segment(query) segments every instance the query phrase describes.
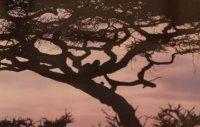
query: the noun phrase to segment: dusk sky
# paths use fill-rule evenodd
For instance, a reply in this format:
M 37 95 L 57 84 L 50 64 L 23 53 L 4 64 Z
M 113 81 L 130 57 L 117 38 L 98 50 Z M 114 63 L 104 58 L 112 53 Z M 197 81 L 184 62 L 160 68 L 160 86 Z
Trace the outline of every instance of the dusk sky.
M 0 94 L 1 92 L 0 101 L 0 119 L 16 117 L 29 117 L 37 120 L 43 117 L 53 119 L 62 115 L 66 111 L 71 113 L 75 119 L 74 123 L 70 124 L 70 127 L 89 127 L 100 122 L 104 122 L 104 115 L 101 110 L 102 109 L 112 114 L 113 114 L 112 110 L 95 99 L 84 93 L 66 84 L 57 82 L 47 78 L 45 78 L 35 73 L 28 71 L 18 73 L 3 71 L 0 74 Z M 195 67 L 192 63 L 193 58 L 191 54 L 183 56 L 178 56 L 172 65 L 168 65 L 155 67 L 146 73 L 148 78 L 152 79 L 158 76 L 162 76 L 162 78 L 155 81 L 157 84 L 157 88 L 142 88 L 142 86 L 130 87 L 118 87 L 117 92 L 124 96 L 134 107 L 138 107 L 137 114 L 138 116 L 151 115 L 155 115 L 159 111 L 159 107 L 165 107 L 169 104 L 181 104 L 187 108 L 191 108 L 195 106 L 200 110 L 200 92 L 199 94 L 200 86 L 200 56 L 196 55 L 194 56 Z M 140 68 L 139 65 L 144 64 L 144 61 L 139 58 L 131 62 L 128 67 L 111 76 L 123 81 L 134 79 L 134 72 Z M 96 81 L 101 80 L 101 77 Z M 196 69 L 196 73 L 194 74 L 195 69 Z
M 196 111 L 200 113 L 200 54 L 185 54 L 191 52 L 200 52 L 200 28 L 199 17 L 197 16 L 199 7 L 194 8 L 184 3 L 190 3 L 186 0 L 182 4 L 179 0 L 174 3 L 172 0 L 164 7 L 166 0 L 160 2 L 144 1 L 116 1 L 100 1 L 102 0 L 82 1 L 56 1 L 50 2 L 45 0 L 41 2 L 24 1 L 0 2 L 1 8 L 6 8 L 5 12 L 0 13 L 0 35 L 3 35 L 0 39 L 0 52 L 3 52 L 0 61 L 0 68 L 20 70 L 26 69 L 28 70 L 20 72 L 0 71 L 0 120 L 14 118 L 31 118 L 36 121 L 45 117 L 51 120 L 54 120 L 67 112 L 71 113 L 74 119 L 73 123 L 69 124 L 69 127 L 91 127 L 105 122 L 105 114 L 101 111 L 103 110 L 110 114 L 115 114 L 111 108 L 103 104 L 92 96 L 101 99 L 102 102 L 109 104 L 117 111 L 123 126 L 129 126 L 135 124 L 134 116 L 130 117 L 132 109 L 125 110 L 125 106 L 130 107 L 120 97 L 115 95 L 112 90 L 110 91 L 101 85 L 108 87 L 117 85 L 111 82 L 111 86 L 104 78 L 103 75 L 115 80 L 123 82 L 129 82 L 137 80 L 140 84 L 148 81 L 156 83 L 157 87 L 153 88 L 147 87 L 143 89 L 143 85 L 122 87 L 118 86 L 115 92 L 123 97 L 137 110 L 136 114 L 143 124 L 144 116 L 155 116 L 159 111 L 161 107 L 166 107 L 170 104 L 175 105 L 181 104 L 184 108 L 189 109 L 195 106 Z M 172 64 L 166 65 L 154 66 L 148 70 L 147 68 L 159 62 L 170 62 L 174 52 L 177 56 Z M 94 79 L 96 82 L 95 87 L 87 84 L 93 83 Z M 72 85 L 52 80 L 53 79 L 69 83 Z M 140 71 L 146 67 L 145 75 Z M 127 116 L 126 118 L 122 112 L 122 106 Z M 151 6 L 161 4 L 163 8 L 159 9 L 159 6 Z M 55 71 L 61 74 L 51 74 Z M 199 3 L 193 0 L 193 4 Z M 118 105 L 114 102 L 122 102 Z M 126 66 L 126 68 L 121 69 L 122 66 Z M 29 71 L 33 69 L 36 73 Z M 75 82 L 76 78 L 81 80 Z M 187 9 L 190 9 L 186 16 Z M 104 62 L 108 62 L 102 66 L 101 66 Z M 93 70 L 98 72 L 92 73 Z M 101 75 L 103 77 L 95 77 Z M 79 89 L 72 87 L 73 85 Z M 80 89 L 88 93 L 82 92 Z M 110 98 L 114 98 L 112 102 Z

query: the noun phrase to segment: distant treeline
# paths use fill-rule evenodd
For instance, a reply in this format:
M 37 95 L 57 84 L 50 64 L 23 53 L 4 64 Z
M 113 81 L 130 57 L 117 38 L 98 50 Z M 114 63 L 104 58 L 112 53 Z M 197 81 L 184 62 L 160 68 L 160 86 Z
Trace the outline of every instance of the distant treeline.
M 192 127 L 200 127 L 200 114 L 194 107 L 190 109 L 186 109 L 181 106 L 182 105 L 174 106 L 169 104 L 168 107 L 162 108 L 160 108 L 160 110 L 156 116 L 145 116 L 145 121 L 144 119 L 143 127 Z M 35 121 L 29 118 L 16 118 L 0 120 L 0 127 L 67 127 L 68 124 L 73 122 L 73 118 L 71 114 L 72 113 L 66 113 L 59 118 L 55 120 L 48 120 L 47 118 L 43 118 L 37 121 Z M 93 125 L 93 127 L 123 127 L 117 115 L 109 115 L 107 112 L 103 111 L 105 115 L 105 122 L 101 123 L 96 124 L 98 125 Z M 150 119 L 152 122 L 151 124 L 147 124 Z

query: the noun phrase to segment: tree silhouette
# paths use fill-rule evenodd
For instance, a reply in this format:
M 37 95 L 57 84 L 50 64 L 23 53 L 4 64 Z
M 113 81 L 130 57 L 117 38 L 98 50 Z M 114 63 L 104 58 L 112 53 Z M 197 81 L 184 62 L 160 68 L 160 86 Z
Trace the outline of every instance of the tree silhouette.
M 97 99 L 102 103 L 112 107 L 114 111 L 118 114 L 121 124 L 125 127 L 142 127 L 135 114 L 134 108 L 121 96 L 114 91 L 119 86 L 130 86 L 143 85 L 145 87 L 156 87 L 152 80 L 145 80 L 145 72 L 155 65 L 172 64 L 177 54 L 182 54 L 199 52 L 200 48 L 199 35 L 200 29 L 200 25 L 199 21 L 200 17 L 199 13 L 200 1 L 198 0 L 106 0 L 53 0 L 49 1 L 45 0 L 0 0 L 0 38 L 1 42 L 0 47 L 0 70 L 6 70 L 20 72 L 20 71 L 29 70 L 57 81 L 66 83 L 88 94 Z M 112 79 L 109 75 L 127 66 L 130 61 L 137 56 L 144 57 L 148 64 L 143 67 L 137 74 L 138 78 L 134 81 L 128 82 L 119 81 Z M 155 61 L 153 56 L 159 53 L 167 52 L 170 48 L 171 60 L 167 61 Z M 100 52 L 107 56 L 109 60 L 103 61 L 97 58 L 93 62 L 86 60 L 95 52 Z M 57 52 L 45 52 L 40 47 L 50 43 L 57 48 Z M 111 87 L 109 88 L 102 83 L 98 83 L 93 79 L 102 75 Z M 114 49 L 117 47 L 125 48 L 124 55 L 121 59 L 118 54 Z
M 152 123 L 153 127 L 196 127 L 200 126 L 200 114 L 195 112 L 195 107 L 189 110 L 184 108 L 180 105 L 176 106 L 170 105 L 166 108 L 161 108 L 161 111 L 156 115 L 158 116 L 153 117 L 154 122 L 153 125 Z
M 37 121 L 35 121 L 29 118 L 19 118 L 7 119 L 5 118 L 4 120 L 0 120 L 0 127 L 66 127 L 69 123 L 73 122 L 73 119 L 71 114 L 70 113 L 66 113 L 59 118 L 55 120 L 48 120 L 47 118 L 43 118 Z
M 200 115 L 196 108 L 194 107 L 190 109 L 187 109 L 180 105 L 177 105 L 177 106 L 169 104 L 168 107 L 164 107 L 160 108 L 160 110 L 157 114 L 156 116 L 145 116 L 145 120 L 143 125 L 141 126 L 143 127 L 148 127 L 150 124 L 147 126 L 147 123 L 149 123 L 149 120 L 153 120 L 151 122 L 151 127 L 199 127 L 200 125 Z M 117 118 L 117 114 L 113 116 L 114 115 L 110 115 L 104 111 L 106 121 L 106 125 L 104 126 L 100 123 L 99 123 L 97 127 L 118 127 L 123 127 L 120 122 L 118 116 Z M 94 125 L 93 127 L 95 127 Z

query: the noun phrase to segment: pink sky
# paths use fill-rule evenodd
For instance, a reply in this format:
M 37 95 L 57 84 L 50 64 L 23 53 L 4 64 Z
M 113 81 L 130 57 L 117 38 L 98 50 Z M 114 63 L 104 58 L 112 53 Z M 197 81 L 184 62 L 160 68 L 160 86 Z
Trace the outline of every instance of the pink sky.
M 34 119 L 38 119 L 42 117 L 47 117 L 51 119 L 59 116 L 63 114 L 65 110 L 70 111 L 75 119 L 74 123 L 70 124 L 70 127 L 90 127 L 94 124 L 104 121 L 104 114 L 100 111 L 103 109 L 108 112 L 113 113 L 111 109 L 88 95 L 66 84 L 57 82 L 47 78 L 42 77 L 35 73 L 28 71 L 18 73 L 3 71 L 0 74 L 0 113 L 0 119 L 6 117 L 10 118 L 15 116 L 30 117 Z M 121 87 L 116 91 L 126 98 L 134 107 L 139 106 L 137 114 L 138 116 L 151 115 L 156 114 L 160 107 L 165 107 L 168 103 L 175 104 L 181 104 L 185 107 L 192 108 L 190 107 L 196 106 L 200 109 L 200 92 L 199 94 L 200 86 L 200 56 L 195 56 L 196 68 L 196 74 L 192 74 L 194 70 L 192 62 L 192 55 L 187 55 L 178 57 L 173 64 L 165 66 L 154 67 L 152 70 L 147 73 L 147 77 L 152 78 L 156 76 L 162 76 L 162 78 L 156 81 L 157 85 L 157 88 L 147 88 L 143 89 L 142 86 L 132 87 Z M 130 63 L 126 69 L 122 70 L 118 73 L 111 76 L 116 77 L 121 80 L 129 80 L 134 79 L 134 73 L 139 67 L 139 65 L 144 62 L 138 58 L 137 61 L 132 61 L 138 63 L 135 65 Z

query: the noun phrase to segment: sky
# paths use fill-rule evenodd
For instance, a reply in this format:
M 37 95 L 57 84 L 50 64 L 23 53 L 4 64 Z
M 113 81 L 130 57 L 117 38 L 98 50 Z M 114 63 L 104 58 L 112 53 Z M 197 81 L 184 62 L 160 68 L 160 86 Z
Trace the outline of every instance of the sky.
M 111 108 L 102 104 L 97 100 L 83 92 L 74 88 L 67 84 L 58 82 L 41 76 L 33 72 L 29 71 L 19 72 L 20 73 L 5 71 L 0 71 L 0 119 L 18 117 L 29 117 L 35 120 L 45 117 L 50 119 L 54 119 L 62 115 L 66 112 L 71 112 L 75 121 L 68 127 L 90 127 L 104 121 L 105 116 L 102 111 L 102 109 L 111 114 L 114 114 Z M 156 115 L 158 112 L 160 107 L 165 107 L 169 104 L 177 105 L 180 104 L 187 108 L 191 108 L 195 105 L 198 111 L 200 111 L 200 55 L 195 55 L 194 58 L 190 53 L 189 55 L 179 56 L 175 59 L 174 64 L 153 67 L 150 71 L 148 71 L 145 77 L 150 80 L 160 76 L 163 77 L 155 81 L 157 88 L 143 88 L 142 86 L 128 87 L 119 87 L 116 92 L 123 96 L 133 107 L 137 108 L 137 117 L 144 117 L 144 115 Z M 136 73 L 145 63 L 143 59 L 137 58 L 130 62 L 128 66 L 116 73 L 111 75 L 112 78 L 124 81 L 130 81 L 135 79 L 137 74 Z M 94 53 L 89 59 L 92 61 L 97 58 L 106 60 L 106 56 L 98 56 L 98 53 Z M 156 26 L 155 29 L 160 31 L 154 31 L 154 28 L 149 27 L 146 31 L 157 32 L 162 32 L 163 23 L 161 26 Z M 44 45 L 39 45 L 39 43 L 35 46 L 45 49 Z M 103 79 L 100 77 L 96 79 L 98 83 Z M 166 56 L 158 56 L 159 60 Z M 118 49 L 114 49 L 118 52 L 123 52 Z M 56 53 L 58 53 L 60 49 L 56 49 Z M 55 53 L 52 50 L 51 53 Z
M 64 112 L 71 112 L 75 121 L 68 127 L 90 127 L 104 121 L 104 115 L 102 109 L 109 113 L 114 114 L 111 108 L 102 104 L 97 100 L 86 94 L 74 88 L 67 84 L 61 83 L 55 81 L 41 76 L 35 73 L 28 71 L 18 73 L 5 71 L 1 71 L 0 74 L 0 119 L 16 117 L 29 117 L 37 120 L 43 117 L 46 117 L 50 119 L 54 119 L 64 114 Z M 193 57 L 190 53 L 189 55 L 179 56 L 176 58 L 173 64 L 169 65 L 158 66 L 148 71 L 146 77 L 152 79 L 158 76 L 162 76 L 162 78 L 155 81 L 157 88 L 143 88 L 142 86 L 130 87 L 119 87 L 116 92 L 125 97 L 130 104 L 137 108 L 137 116 L 142 117 L 145 115 L 154 115 L 158 112 L 160 107 L 166 107 L 169 103 L 174 105 L 181 104 L 187 108 L 191 108 L 195 106 L 200 110 L 200 84 L 200 56 L 198 55 L 194 56 L 195 66 L 192 61 Z M 135 78 L 134 74 L 145 61 L 139 58 L 132 61 L 128 66 L 128 67 L 112 75 L 111 78 L 116 78 L 123 81 L 132 80 Z M 101 77 L 96 81 L 101 80 Z

